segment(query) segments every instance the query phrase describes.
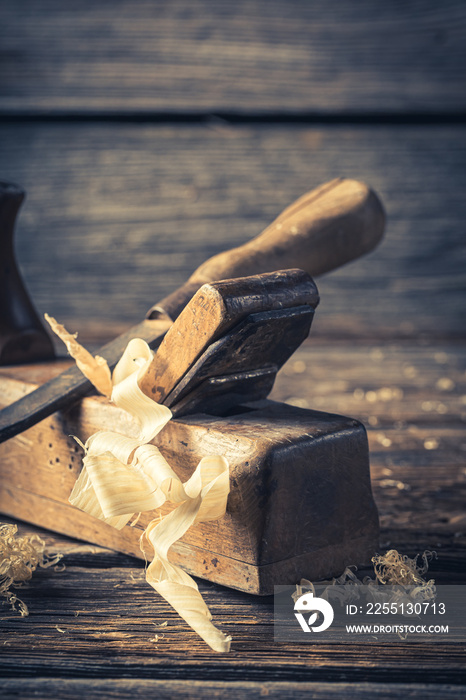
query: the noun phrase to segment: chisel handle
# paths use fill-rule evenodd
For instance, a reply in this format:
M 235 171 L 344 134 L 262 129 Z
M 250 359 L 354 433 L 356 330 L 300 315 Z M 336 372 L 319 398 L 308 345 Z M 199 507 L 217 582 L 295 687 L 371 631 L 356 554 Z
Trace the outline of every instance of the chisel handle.
M 349 179 L 337 178 L 305 194 L 287 208 L 258 236 L 242 245 L 211 257 L 196 270 L 184 285 L 161 301 L 149 311 L 148 318 L 155 318 L 164 313 L 174 320 L 199 288 L 206 282 L 241 277 L 298 267 L 314 277 L 339 267 L 371 251 L 382 239 L 385 223 L 385 214 L 381 203 L 374 191 L 361 182 Z

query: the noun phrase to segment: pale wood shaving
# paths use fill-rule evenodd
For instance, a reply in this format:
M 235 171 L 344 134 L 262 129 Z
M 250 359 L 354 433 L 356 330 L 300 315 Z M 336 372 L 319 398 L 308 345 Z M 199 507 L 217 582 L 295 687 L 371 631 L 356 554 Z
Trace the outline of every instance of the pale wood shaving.
M 76 336 L 69 333 L 64 326 L 60 324 L 52 317 L 45 313 L 44 317 L 49 324 L 52 330 L 65 344 L 69 353 L 74 360 L 81 371 L 97 389 L 102 394 L 110 398 L 112 390 L 111 374 L 107 363 L 105 359 L 97 355 L 93 356 L 76 340 Z
M 137 339 L 130 341 L 112 375 L 103 369 L 101 358 L 94 358 L 59 324 L 47 317 L 52 328 L 66 344 L 70 353 L 85 376 L 120 408 L 130 413 L 139 425 L 139 433 L 134 439 L 108 431 L 99 431 L 86 441 L 83 468 L 69 498 L 73 505 L 118 529 L 124 527 L 135 514 L 159 509 L 166 501 L 177 506 L 163 518 L 160 513 L 147 527 L 144 536 L 152 546 L 154 554 L 146 573 L 147 582 L 167 600 L 178 613 L 214 651 L 229 652 L 231 639 L 213 625 L 211 615 L 193 579 L 179 567 L 169 562 L 168 554 L 171 547 L 194 523 L 221 518 L 225 513 L 229 487 L 229 465 L 224 457 L 217 455 L 203 458 L 188 481 L 182 482 L 155 445 L 149 444 L 171 418 L 171 411 L 147 397 L 139 387 L 139 382 L 153 358 L 153 353 L 144 341 Z

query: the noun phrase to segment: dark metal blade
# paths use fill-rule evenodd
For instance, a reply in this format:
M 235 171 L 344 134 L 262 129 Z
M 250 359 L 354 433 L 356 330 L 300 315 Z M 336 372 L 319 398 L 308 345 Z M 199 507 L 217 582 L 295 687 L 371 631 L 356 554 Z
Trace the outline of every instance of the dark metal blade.
M 56 411 L 69 406 L 75 401 L 90 392 L 93 387 L 77 367 L 73 366 L 16 402 L 0 411 L 0 443 L 20 433 Z M 98 354 L 106 359 L 111 369 L 116 365 L 128 343 L 132 338 L 143 338 L 153 349 L 159 345 L 165 333 L 171 325 L 169 321 L 153 320 L 145 320 L 139 324 L 98 350 Z

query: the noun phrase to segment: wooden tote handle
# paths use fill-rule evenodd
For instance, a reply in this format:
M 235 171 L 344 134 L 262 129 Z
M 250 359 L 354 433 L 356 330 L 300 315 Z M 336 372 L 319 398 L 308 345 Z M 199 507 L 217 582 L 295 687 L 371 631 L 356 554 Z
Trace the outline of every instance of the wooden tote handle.
M 260 235 L 240 246 L 213 256 L 197 269 L 183 286 L 160 302 L 150 310 L 148 317 L 155 318 L 163 312 L 174 320 L 195 292 L 203 283 L 293 268 L 301 268 L 314 277 L 339 267 L 371 251 L 381 240 L 385 224 L 385 215 L 381 202 L 375 193 L 363 183 L 354 180 L 339 178 L 326 183 L 302 196 L 280 214 Z

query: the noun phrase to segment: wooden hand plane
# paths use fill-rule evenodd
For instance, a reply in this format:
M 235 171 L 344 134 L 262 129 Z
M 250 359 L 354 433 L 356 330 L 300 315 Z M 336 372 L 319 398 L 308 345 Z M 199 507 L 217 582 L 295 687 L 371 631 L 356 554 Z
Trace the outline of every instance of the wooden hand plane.
M 197 524 L 172 546 L 170 557 L 190 573 L 233 588 L 260 595 L 272 594 L 274 585 L 297 583 L 302 577 L 315 581 L 340 574 L 347 565 L 366 563 L 378 548 L 378 517 L 371 490 L 367 439 L 364 426 L 354 419 L 285 405 L 267 399 L 276 373 L 308 334 L 319 297 L 313 281 L 299 269 L 203 285 L 165 336 L 141 385 L 144 392 L 171 407 L 176 417 L 168 423 L 154 441 L 181 478 L 187 480 L 202 457 L 221 453 L 229 461 L 231 486 L 226 515 L 218 521 Z M 67 500 L 80 470 L 80 449 L 70 435 L 84 440 L 102 427 L 130 435 L 133 426 L 127 415 L 102 397 L 88 397 L 72 408 L 52 415 L 0 446 L 1 471 L 0 512 L 84 540 L 140 557 L 139 538 L 142 530 L 157 513 L 144 513 L 135 527 L 126 526 L 120 532 L 72 507 Z M 59 363 L 0 369 L 1 396 L 7 405 L 62 369 Z M 189 341 L 195 327 L 196 343 Z

